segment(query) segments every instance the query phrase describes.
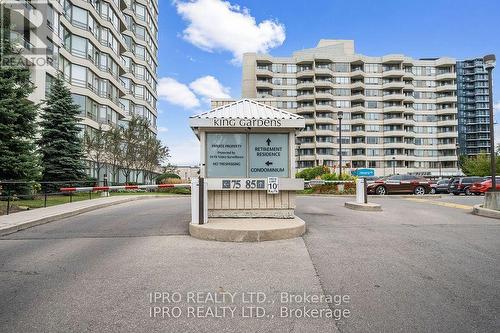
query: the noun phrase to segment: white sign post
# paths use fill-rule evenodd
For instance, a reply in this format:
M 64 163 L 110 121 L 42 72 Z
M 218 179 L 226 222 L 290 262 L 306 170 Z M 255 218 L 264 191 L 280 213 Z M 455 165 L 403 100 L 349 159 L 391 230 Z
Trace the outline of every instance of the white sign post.
M 268 177 L 267 180 L 267 193 L 270 194 L 279 194 L 279 178 L 277 177 Z

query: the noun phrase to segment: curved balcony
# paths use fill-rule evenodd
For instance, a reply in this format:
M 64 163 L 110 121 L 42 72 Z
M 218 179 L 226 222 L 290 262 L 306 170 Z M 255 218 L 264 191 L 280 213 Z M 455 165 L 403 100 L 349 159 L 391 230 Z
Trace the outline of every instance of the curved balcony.
M 296 98 L 297 102 L 306 101 L 314 101 L 314 94 L 312 93 L 308 94 L 304 94 L 298 95 L 297 96 Z
M 436 65 L 436 67 L 451 66 L 455 66 L 456 64 L 456 60 L 451 58 L 445 57 L 441 58 L 440 58 L 435 61 Z
M 365 95 L 361 93 L 359 93 L 351 95 L 351 99 L 350 97 L 351 102 L 364 102 L 365 100 Z
M 384 113 L 392 113 L 396 112 L 400 113 L 405 111 L 403 110 L 406 109 L 402 106 L 391 106 L 389 107 L 384 107 L 383 110 Z
M 297 78 L 306 77 L 314 77 L 315 73 L 314 70 L 310 69 L 311 70 L 307 69 L 308 70 L 302 70 L 297 72 L 296 75 Z
M 415 88 L 413 84 L 404 84 L 403 89 L 405 91 L 414 91 Z
M 335 131 L 331 130 L 316 130 L 316 133 L 314 133 L 318 136 L 335 136 L 338 134 Z
M 314 137 L 315 133 L 315 131 L 313 130 L 307 130 L 303 129 L 305 130 L 301 130 L 297 133 L 297 137 Z
M 414 96 L 410 95 L 404 95 L 404 102 L 409 103 L 414 103 L 415 101 L 415 100 Z
M 392 94 L 384 95 L 382 99 L 384 100 L 382 101 L 402 101 L 404 100 L 406 96 L 400 93 L 395 93 L 397 94 Z
M 299 83 L 296 85 L 296 89 L 299 90 L 310 90 L 314 89 L 315 85 L 314 82 L 310 81 L 312 82 L 305 82 Z
M 382 89 L 402 89 L 404 86 L 404 81 L 393 81 L 395 82 L 391 82 L 382 84 Z
M 382 77 L 386 78 L 387 77 L 402 77 L 405 75 L 405 71 L 401 69 L 392 69 L 394 70 L 389 70 L 382 72 Z
M 316 156 L 314 154 L 312 155 L 301 155 L 297 156 L 297 159 L 300 161 L 314 161 L 316 160 Z
M 412 107 L 403 107 L 403 113 L 406 114 L 415 114 L 415 109 Z
M 356 82 L 351 84 L 351 89 L 365 89 L 365 85 L 364 82 Z
M 436 92 L 454 91 L 456 90 L 456 86 L 452 84 L 447 84 L 443 85 L 438 85 L 436 88 Z
M 438 74 L 435 76 L 435 80 L 438 81 L 447 80 L 451 80 L 456 79 L 456 73 L 451 72 L 453 73 L 448 73 Z
M 437 138 L 456 138 L 458 137 L 458 133 L 455 131 L 451 131 L 447 132 L 443 132 L 437 133 Z
M 444 97 L 440 97 L 436 98 L 436 103 L 439 104 L 445 104 L 456 103 L 457 101 L 457 96 L 446 96 Z
M 326 104 L 316 104 L 316 110 L 319 111 L 325 111 L 334 112 L 335 110 L 335 109 L 332 105 Z
M 327 117 L 316 117 L 315 120 L 316 123 L 319 124 L 335 124 L 336 122 L 333 118 Z
M 273 77 L 274 73 L 269 69 L 265 68 L 258 68 L 257 66 L 256 71 L 256 76 L 260 76 Z
M 352 130 L 350 133 L 351 137 L 360 136 L 364 136 L 362 137 L 366 136 L 366 132 L 363 128 L 363 130 Z
M 400 63 L 405 61 L 405 57 L 403 55 L 399 54 L 390 54 L 382 57 L 382 63 L 386 64 L 393 63 Z
M 407 120 L 404 118 L 391 118 L 387 119 L 384 119 L 383 124 L 386 125 L 403 125 L 407 123 Z
M 352 118 L 350 121 L 351 125 L 362 125 L 366 124 L 366 119 L 362 118 Z
M 273 89 L 274 85 L 273 86 L 272 82 L 266 81 L 261 81 L 257 80 L 256 82 L 256 86 L 257 90 L 259 88 Z
M 354 106 L 356 107 L 351 107 L 351 113 L 357 113 L 366 112 L 366 110 L 364 106 Z
M 444 109 L 437 109 L 436 111 L 437 115 L 448 115 L 457 114 L 457 108 L 446 108 Z
M 363 78 L 365 76 L 365 72 L 364 71 L 360 69 L 357 69 L 351 72 L 351 78 Z
M 406 79 L 411 79 L 413 80 L 415 76 L 413 72 L 408 71 L 404 71 L 404 73 L 403 78 Z
M 314 142 L 306 142 L 298 144 L 295 146 L 300 146 L 300 149 L 314 149 L 316 145 Z
M 390 142 L 388 143 L 384 143 L 383 147 L 387 149 L 398 149 L 402 148 L 402 146 L 406 143 L 402 142 Z M 392 154 L 391 157 L 392 159 Z
M 333 100 L 333 94 L 325 92 L 316 92 L 315 94 L 315 98 L 317 99 L 328 100 Z
M 318 75 L 333 75 L 334 71 L 333 73 L 332 69 L 328 68 L 316 67 L 315 69 L 315 73 Z
M 317 80 L 317 78 L 314 82 L 314 83 L 316 87 L 329 88 L 334 88 L 335 86 L 336 85 L 332 82 L 327 80 Z
M 400 137 L 404 137 L 407 136 L 407 132 L 403 130 L 395 130 L 389 131 L 385 130 L 383 131 L 384 135 L 385 136 Z
M 316 147 L 319 148 L 335 148 L 339 145 L 332 143 L 334 142 L 316 142 Z
M 437 121 L 437 126 L 458 126 L 458 120 L 456 119 L 450 119 L 452 120 L 447 120 Z
M 305 113 L 314 113 L 315 109 L 314 106 L 299 106 L 301 107 L 297 107 L 297 109 L 296 109 L 298 114 Z

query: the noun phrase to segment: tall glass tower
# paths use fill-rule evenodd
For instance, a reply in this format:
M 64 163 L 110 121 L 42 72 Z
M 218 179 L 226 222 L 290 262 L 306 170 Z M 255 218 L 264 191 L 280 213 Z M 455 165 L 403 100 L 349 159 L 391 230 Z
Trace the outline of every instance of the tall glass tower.
M 458 142 L 460 155 L 473 156 L 482 153 L 490 153 L 489 144 L 490 137 L 489 124 L 489 101 L 488 76 L 487 72 L 484 68 L 483 58 L 475 58 L 457 62 L 457 86 L 458 128 Z

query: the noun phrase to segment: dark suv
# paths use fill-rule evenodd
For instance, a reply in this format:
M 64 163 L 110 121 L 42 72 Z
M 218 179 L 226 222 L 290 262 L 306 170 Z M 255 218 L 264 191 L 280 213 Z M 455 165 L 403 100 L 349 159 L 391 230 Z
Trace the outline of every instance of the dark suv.
M 449 193 L 453 193 L 455 195 L 460 195 L 462 192 L 466 195 L 471 195 L 470 188 L 470 187 L 473 183 L 480 182 L 481 182 L 485 179 L 482 177 L 456 177 L 451 180 L 449 184 L 449 188 L 448 189 Z

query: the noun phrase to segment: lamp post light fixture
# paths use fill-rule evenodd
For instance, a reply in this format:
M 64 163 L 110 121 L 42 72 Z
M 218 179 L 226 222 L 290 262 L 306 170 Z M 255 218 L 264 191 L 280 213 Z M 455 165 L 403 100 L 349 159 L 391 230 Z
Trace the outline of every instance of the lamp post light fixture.
M 495 66 L 496 58 L 494 54 L 490 54 L 483 57 L 484 67 L 488 73 L 488 78 L 489 100 L 489 113 L 490 145 L 490 153 L 492 185 L 491 191 L 494 192 L 496 191 L 496 158 L 494 142 L 494 124 L 493 101 L 492 76 L 492 71 Z
M 396 160 L 395 162 L 396 157 L 394 155 L 392 158 L 393 175 L 395 175 L 395 166 Z
M 342 174 L 342 125 L 343 111 L 338 111 L 337 113 L 339 132 L 339 180 Z

